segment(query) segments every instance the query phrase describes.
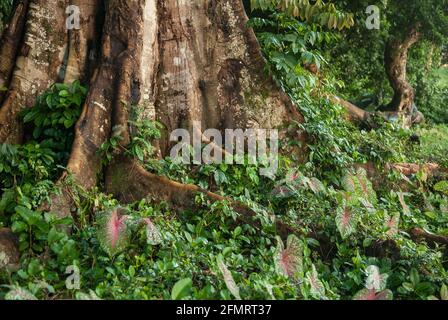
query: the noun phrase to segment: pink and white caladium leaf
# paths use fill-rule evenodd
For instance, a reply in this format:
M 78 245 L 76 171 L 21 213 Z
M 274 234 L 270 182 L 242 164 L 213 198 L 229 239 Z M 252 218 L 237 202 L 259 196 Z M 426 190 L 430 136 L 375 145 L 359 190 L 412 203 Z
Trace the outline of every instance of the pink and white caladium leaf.
M 278 198 L 286 198 L 291 197 L 296 194 L 297 190 L 305 185 L 304 180 L 304 175 L 300 171 L 296 170 L 290 170 L 286 176 L 286 178 L 280 181 L 272 192 L 272 196 L 273 195 Z
M 336 218 L 336 224 L 339 231 L 341 235 L 344 239 L 356 232 L 357 221 L 356 218 L 354 211 L 349 207 L 345 205 L 338 208 Z
M 360 190 L 367 200 L 371 203 L 375 205 L 378 201 L 377 195 L 370 180 L 368 178 L 366 170 L 362 168 L 359 168 L 356 174 L 359 185 Z
M 325 292 L 325 288 L 322 282 L 319 278 L 319 276 L 315 266 L 313 264 L 311 270 L 306 275 L 306 281 L 307 283 L 310 287 L 310 293 L 313 298 L 319 300 L 326 299 Z
M 356 177 L 353 173 L 349 173 L 345 175 L 342 181 L 342 186 L 344 189 L 345 190 L 349 192 L 354 193 L 356 192 Z
M 378 201 L 377 195 L 370 180 L 368 179 L 366 170 L 362 168 L 358 168 L 358 169 L 355 173 L 351 172 L 347 173 L 345 177 L 343 178 L 342 183 L 343 188 L 354 196 L 354 198 L 363 199 L 363 203 L 369 204 L 366 206 L 370 208 L 370 205 L 376 205 Z
M 385 228 L 387 229 L 386 234 L 388 237 L 392 237 L 398 234 L 399 230 L 400 218 L 400 213 L 398 212 L 391 217 L 390 216 L 386 214 L 385 219 Z
M 316 178 L 309 178 L 304 176 L 301 172 L 297 171 L 292 171 L 287 175 L 286 179 L 280 182 L 272 192 L 273 195 L 277 197 L 290 197 L 292 196 L 301 189 L 309 189 L 315 194 L 323 193 L 326 190 L 324 185 L 321 181 Z
M 373 265 L 371 265 L 366 268 L 366 273 L 367 277 L 365 287 L 368 289 L 372 289 L 378 292 L 385 290 L 387 285 L 388 274 L 382 274 L 381 275 L 380 270 L 377 266 Z
M 149 245 L 156 246 L 162 243 L 162 236 L 159 230 L 158 229 L 149 218 L 143 218 L 141 221 L 145 227 L 147 242 Z
M 129 243 L 130 233 L 130 229 L 127 223 L 128 220 L 131 220 L 129 216 L 120 214 L 121 209 L 117 208 L 98 214 L 97 222 L 98 224 L 98 236 L 100 244 L 104 251 L 105 251 L 112 256 L 122 251 L 127 247 Z
M 310 178 L 307 182 L 310 189 L 316 194 L 322 193 L 325 191 L 325 187 L 323 183 L 318 179 L 314 177 L 312 178 Z
M 232 295 L 238 300 L 242 300 L 240 294 L 240 290 L 233 277 L 232 274 L 227 267 L 224 261 L 224 259 L 222 255 L 217 256 L 217 261 L 218 267 L 223 276 L 224 281 L 226 285 L 226 286 Z
M 277 238 L 276 265 L 280 273 L 284 275 L 289 277 L 294 280 L 298 280 L 302 276 L 303 272 L 303 248 L 301 243 L 299 239 L 294 235 L 290 235 L 287 240 L 287 247 L 285 248 L 282 240 L 278 236 Z
M 392 291 L 387 289 L 382 291 L 378 292 L 374 289 L 364 289 L 360 291 L 353 297 L 353 300 L 393 300 L 393 295 Z
M 294 170 L 290 170 L 286 176 L 286 184 L 290 185 L 303 186 L 305 185 L 305 180 L 304 182 L 305 177 L 303 174 L 303 173 L 296 169 L 292 169 Z

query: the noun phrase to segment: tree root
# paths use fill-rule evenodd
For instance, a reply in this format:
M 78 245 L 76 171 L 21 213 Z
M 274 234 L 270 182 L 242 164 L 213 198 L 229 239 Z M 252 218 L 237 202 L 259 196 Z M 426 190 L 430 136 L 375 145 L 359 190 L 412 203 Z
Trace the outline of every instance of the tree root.
M 404 163 L 399 163 L 395 164 L 387 164 L 386 167 L 387 170 L 391 170 L 399 172 L 407 176 L 410 176 L 422 171 L 426 173 L 429 177 L 434 177 L 446 174 L 448 173 L 448 169 L 444 168 L 437 164 L 431 163 L 424 164 L 422 165 L 418 164 Z
M 166 202 L 172 205 L 174 209 L 179 212 L 196 206 L 195 201 L 196 194 L 201 194 L 205 195 L 207 199 L 213 202 L 227 201 L 230 205 L 239 215 L 238 220 L 256 227 L 260 227 L 259 222 L 254 219 L 257 215 L 254 211 L 244 204 L 208 191 L 200 188 L 194 185 L 185 185 L 148 172 L 139 164 L 134 160 L 122 156 L 117 158 L 114 163 L 109 168 L 106 175 L 106 192 L 115 196 L 121 203 L 130 203 L 144 199 L 149 199 L 156 202 Z M 297 234 L 298 230 L 276 219 L 276 229 L 279 235 L 284 238 L 291 234 Z
M 411 237 L 414 241 L 418 243 L 423 241 L 428 243 L 430 246 L 434 246 L 437 244 L 444 245 L 448 246 L 448 236 L 443 236 L 430 233 L 420 228 L 414 228 L 409 232 L 411 236 Z
M 3 100 L 6 92 L 1 88 L 6 88 L 9 84 L 10 79 L 13 71 L 24 28 L 26 20 L 26 15 L 28 8 L 28 0 L 20 0 L 22 1 L 17 1 L 11 21 L 3 33 L 0 43 L 0 104 Z
M 384 120 L 389 121 L 396 118 L 399 119 L 403 119 L 403 127 L 408 128 L 412 127 L 412 125 L 418 124 L 424 122 L 424 117 L 422 113 L 418 112 L 415 114 L 411 114 L 407 112 L 369 112 L 362 109 L 353 104 L 334 95 L 329 94 L 325 96 L 333 103 L 342 106 L 347 110 L 347 120 L 354 123 L 360 123 L 368 127 L 374 129 L 376 124 L 371 123 L 371 119 L 376 115 L 384 118 Z
M 347 111 L 347 120 L 351 121 L 352 122 L 363 122 L 367 121 L 370 116 L 372 115 L 371 113 L 364 110 L 351 103 L 336 96 L 332 95 L 327 95 L 327 98 L 334 104 L 343 106 Z
M 423 164 L 401 163 L 392 163 L 386 164 L 382 170 L 377 167 L 373 162 L 370 162 L 365 164 L 356 164 L 353 168 L 361 168 L 366 170 L 368 176 L 371 181 L 376 189 L 381 188 L 388 184 L 388 182 L 384 172 L 396 172 L 402 174 L 405 178 L 404 182 L 400 184 L 400 188 L 404 191 L 409 189 L 412 184 L 408 178 L 420 172 L 424 172 L 429 178 L 437 178 L 444 177 L 448 176 L 448 169 L 444 168 L 437 164 L 431 163 Z
M 420 112 L 415 113 L 417 114 L 412 114 L 407 111 L 391 112 L 369 112 L 362 109 L 355 105 L 350 102 L 340 98 L 339 97 L 329 93 L 323 93 L 323 96 L 328 99 L 334 104 L 339 105 L 345 108 L 347 112 L 347 120 L 354 123 L 361 123 L 368 126 L 373 128 L 373 125 L 369 121 L 373 116 L 377 115 L 381 116 L 387 121 L 392 118 L 402 118 L 404 121 L 403 126 L 409 129 L 412 125 L 420 123 L 424 121 L 424 115 Z M 307 71 L 317 76 L 319 73 L 317 67 L 313 64 L 302 65 Z

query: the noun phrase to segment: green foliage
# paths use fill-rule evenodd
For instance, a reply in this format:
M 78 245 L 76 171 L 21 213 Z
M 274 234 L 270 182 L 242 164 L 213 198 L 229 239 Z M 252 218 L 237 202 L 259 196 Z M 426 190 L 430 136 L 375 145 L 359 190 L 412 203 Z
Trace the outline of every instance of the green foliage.
M 341 178 L 340 185 L 346 185 L 345 190 L 326 185 L 295 170 L 288 159 L 281 159 L 281 165 L 275 181 L 257 175 L 258 170 L 252 166 L 201 166 L 195 169 L 175 167 L 168 161 L 161 161 L 158 167 L 160 171 L 179 180 L 197 184 L 241 200 L 254 208 L 262 227 L 235 222 L 237 216 L 226 203 L 211 204 L 200 195 L 195 198 L 199 209 L 178 215 L 162 204 L 155 206 L 144 200 L 121 208 L 116 201 L 95 191 L 88 193 L 80 191 L 74 194 L 80 217 L 95 215 L 97 224 L 75 224 L 71 221 L 59 220 L 48 214 L 43 215 L 36 210 L 39 205 L 31 194 L 23 198 L 19 193 L 9 197 L 14 205 L 11 221 L 15 232 L 20 236 L 23 255 L 20 270 L 11 274 L 11 286 L 25 290 L 40 299 L 52 298 L 56 294 L 60 297 L 84 299 L 284 299 L 337 299 L 344 298 L 389 299 L 393 295 L 397 299 L 420 298 L 425 299 L 440 293 L 447 276 L 440 251 L 415 243 L 403 232 L 390 233 L 390 222 L 402 208 L 397 195 L 382 192 L 368 197 L 372 206 L 355 208 L 358 219 L 356 227 L 351 233 L 342 236 L 336 222 L 337 210 L 340 206 L 340 195 L 346 192 L 364 197 L 370 192 L 361 194 L 361 190 L 369 190 L 371 186 L 363 171 L 348 176 L 358 181 L 348 185 Z M 428 228 L 434 232 L 441 232 L 446 221 L 433 222 L 440 203 L 448 207 L 448 200 L 435 195 L 428 197 L 435 209 L 434 218 L 430 217 L 417 199 L 421 192 L 416 190 L 406 198 L 413 215 L 393 222 L 401 230 L 417 226 Z M 111 222 L 122 222 L 130 230 L 124 247 L 111 255 L 104 243 L 102 234 L 122 225 Z M 371 255 L 371 244 L 391 237 L 399 244 L 402 256 L 398 259 L 390 257 L 376 258 Z M 271 215 L 275 211 L 277 218 L 292 224 L 308 237 L 299 238 L 291 235 L 285 246 L 274 232 Z M 388 274 L 387 287 L 375 292 L 363 290 L 366 271 L 373 265 L 377 265 L 383 274 Z M 65 287 L 66 267 L 78 265 L 82 278 L 80 290 L 70 290 Z M 326 241 L 332 242 L 331 259 L 318 251 Z M 58 229 L 61 224 L 72 226 L 73 232 L 69 237 Z M 272 195 L 282 186 L 288 186 L 288 193 L 280 197 Z M 148 240 L 146 226 L 150 226 L 150 235 L 157 229 L 156 243 Z M 0 295 L 15 292 L 5 288 Z M 116 220 L 110 218 L 112 212 L 117 212 Z M 38 258 L 45 252 L 45 262 Z M 312 230 L 321 230 L 313 236 Z M 419 282 L 416 277 L 414 269 L 418 272 Z M 100 223 L 105 216 L 106 224 Z
M 24 123 L 30 124 L 32 131 L 32 139 L 43 147 L 51 149 L 55 152 L 55 160 L 59 163 L 63 164 L 68 160 L 69 152 L 74 139 L 74 133 L 72 129 L 75 125 L 82 111 L 82 104 L 88 91 L 76 80 L 72 85 L 60 84 L 56 84 L 43 94 L 37 98 L 35 105 L 31 108 L 25 110 L 22 114 Z
M 3 188 L 10 188 L 17 184 L 21 185 L 26 183 L 33 184 L 51 177 L 55 167 L 54 153 L 51 149 L 43 148 L 38 144 L 34 143 L 30 143 L 23 146 L 0 145 L 0 182 Z
M 56 84 L 38 98 L 36 104 L 23 112 L 24 122 L 28 124 L 27 131 L 32 133 L 27 142 L 22 146 L 0 145 L 0 181 L 2 188 L 11 188 L 17 186 L 32 186 L 42 181 L 56 179 L 62 167 L 67 161 L 74 137 L 73 128 L 80 114 L 83 101 L 87 90 L 75 81 L 72 85 Z
M 421 112 L 423 112 L 429 122 L 439 124 L 448 122 L 448 112 L 446 106 L 448 102 L 448 83 L 445 76 L 444 68 L 440 68 L 441 54 L 441 48 L 436 46 L 432 43 L 427 41 L 422 41 L 415 46 L 411 51 L 408 65 L 409 75 L 409 80 L 415 89 L 416 95 L 416 104 Z
M 326 3 L 321 0 L 310 1 L 306 0 L 251 0 L 251 6 L 252 10 L 273 11 L 279 11 L 284 13 L 293 18 L 300 19 L 309 23 L 313 23 L 333 29 L 341 30 L 345 28 L 349 28 L 354 25 L 353 15 L 338 10 L 333 3 Z
M 173 287 L 171 296 L 172 300 L 179 300 L 189 296 L 193 283 L 191 279 L 190 278 L 186 278 L 186 279 L 179 280 Z
M 324 31 L 314 25 L 309 25 L 281 13 L 271 13 L 267 18 L 261 17 L 256 17 L 252 18 L 249 24 L 256 29 L 258 37 L 262 45 L 263 51 L 265 55 L 270 62 L 267 66 L 269 71 L 275 75 L 282 74 L 283 81 L 276 80 L 283 87 L 293 88 L 297 87 L 310 89 L 316 84 L 317 78 L 310 76 L 309 72 L 305 70 L 304 65 L 309 64 L 316 64 L 319 68 L 325 61 L 316 49 L 316 46 L 330 43 L 336 39 L 336 35 L 332 32 Z
M 384 63 L 384 49 L 389 36 L 389 23 L 386 17 L 383 13 L 387 10 L 383 0 L 367 1 L 362 1 L 346 1 L 341 4 L 345 10 L 349 10 L 355 13 L 355 23 L 353 27 L 343 33 L 341 41 L 335 42 L 332 47 L 324 51 L 324 55 L 332 66 L 330 72 L 338 79 L 344 79 L 344 86 L 337 92 L 340 96 L 352 101 L 358 106 L 368 109 L 375 109 L 380 105 L 389 103 L 391 98 L 392 92 L 385 72 Z M 370 30 L 366 28 L 366 8 L 371 5 L 375 5 L 379 7 L 380 11 L 380 30 Z
M 129 121 L 129 125 L 131 129 L 131 142 L 125 147 L 121 145 L 122 139 L 120 132 L 121 128 L 117 127 L 113 128 L 113 136 L 101 146 L 100 151 L 104 164 L 107 164 L 111 162 L 115 154 L 120 153 L 124 149 L 126 155 L 137 158 L 141 162 L 145 161 L 150 162 L 154 151 L 152 144 L 153 141 L 159 139 L 161 136 L 161 131 L 162 125 L 159 123 L 146 120 L 139 120 L 135 121 Z
M 420 137 L 420 144 L 411 152 L 409 157 L 412 159 L 415 159 L 420 162 L 425 162 L 438 163 L 444 167 L 448 167 L 448 127 L 445 125 L 438 125 L 434 126 L 423 126 L 415 130 Z
M 419 30 L 422 35 L 422 40 L 412 47 L 409 53 L 408 70 L 408 79 L 415 89 L 416 97 L 415 101 L 418 108 L 431 121 L 437 123 L 447 122 L 446 102 L 446 86 L 439 79 L 442 45 L 446 38 L 446 31 L 448 19 L 447 5 L 440 1 L 430 1 L 426 0 L 389 2 L 379 0 L 375 1 L 362 1 L 348 1 L 341 3 L 341 8 L 355 13 L 355 25 L 343 33 L 343 41 L 339 41 L 331 48 L 323 53 L 324 57 L 330 62 L 333 75 L 339 79 L 344 79 L 345 85 L 340 91 L 341 96 L 352 101 L 361 108 L 373 111 L 382 106 L 389 104 L 393 95 L 384 67 L 384 50 L 387 43 L 393 39 L 399 39 L 414 26 L 420 26 Z M 369 30 L 365 25 L 365 8 L 370 5 L 375 5 L 380 8 L 380 30 Z
M 437 234 L 448 235 L 448 198 L 445 179 L 430 179 L 422 172 L 406 178 L 397 174 L 382 173 L 383 183 L 378 188 L 363 169 L 351 171 L 355 163 L 372 162 L 380 168 L 389 162 L 432 161 L 447 166 L 448 147 L 442 141 L 448 141 L 445 126 L 418 128 L 420 142 L 410 143 L 413 132 L 375 116 L 371 121 L 372 129 L 360 129 L 346 121 L 344 109 L 321 97 L 321 92 L 336 93 L 342 85 L 333 78 L 341 72 L 342 64 L 335 70 L 327 63 L 329 46 L 346 40 L 332 28 L 326 28 L 315 18 L 333 8 L 322 4 L 322 11 L 311 12 L 298 6 L 299 12 L 282 1 L 253 1 L 264 12 L 255 11 L 251 24 L 256 30 L 268 62 L 267 70 L 292 99 L 305 119 L 303 124 L 291 124 L 292 128 L 306 132 L 309 153 L 303 165 L 291 156 L 280 156 L 278 173 L 270 178 L 259 176 L 259 164 L 227 165 L 209 165 L 191 166 L 173 163 L 170 159 L 153 160 L 152 141 L 160 138 L 160 124 L 147 121 L 130 121 L 131 137 L 129 145 L 123 146 L 119 128 L 114 128 L 114 135 L 101 149 L 104 164 L 110 163 L 118 150 L 138 159 L 148 170 L 182 183 L 189 183 L 244 203 L 255 212 L 254 223 L 248 219 L 243 223 L 227 201 L 212 203 L 202 194 L 193 195 L 196 208 L 177 212 L 165 203 L 156 204 L 148 199 L 125 205 L 95 189 L 86 192 L 68 180 L 67 185 L 72 191 L 76 220 L 56 218 L 58 213 L 41 213 L 40 208 L 56 190 L 51 180 L 57 178 L 58 166 L 64 166 L 73 137 L 73 127 L 77 120 L 86 91 L 77 82 L 71 86 L 55 85 L 39 99 L 35 106 L 23 114 L 29 136 L 23 147 L 5 145 L 0 147 L 0 177 L 3 189 L 0 199 L 0 225 L 10 227 L 19 237 L 22 256 L 19 270 L 0 272 L 0 280 L 8 285 L 0 288 L 0 298 L 11 299 L 196 299 L 314 299 L 319 300 L 352 299 L 370 300 L 411 299 L 447 299 L 448 272 L 443 248 L 413 241 L 407 231 L 417 227 Z M 298 231 L 284 242 L 276 232 L 275 221 L 281 221 Z M 67 267 L 76 267 L 81 277 L 80 288 L 67 287 Z M 373 91 L 376 80 L 369 82 L 366 75 L 358 86 L 349 84 L 348 92 Z M 322 74 L 315 76 L 305 71 L 306 64 L 317 64 Z M 360 58 L 367 59 L 368 51 L 366 46 Z M 379 72 L 363 66 L 370 75 Z M 66 227 L 72 229 L 70 235 L 63 231 Z M 288 1 L 293 5 L 306 2 Z M 288 140 L 288 145 L 300 143 Z M 272 10 L 283 4 L 280 11 Z
M 142 162 L 149 161 L 153 155 L 154 149 L 151 143 L 156 140 L 161 138 L 161 133 L 162 125 L 159 123 L 146 120 L 132 121 L 131 120 L 130 125 L 133 133 L 131 138 L 131 142 L 127 149 L 129 154 L 134 156 Z
M 8 299 L 29 299 L 37 295 L 54 294 L 56 289 L 64 286 L 61 282 L 56 288 L 47 283 L 56 281 L 64 274 L 66 266 L 75 264 L 78 259 L 78 253 L 75 243 L 61 228 L 73 226 L 73 219 L 61 219 L 53 214 L 40 212 L 38 209 L 44 202 L 49 201 L 50 194 L 58 192 L 51 181 L 57 178 L 67 158 L 73 139 L 73 128 L 79 116 L 86 90 L 77 81 L 69 86 L 60 84 L 53 85 L 50 89 L 37 99 L 35 106 L 23 112 L 24 120 L 27 124 L 26 130 L 27 138 L 26 143 L 20 146 L 0 145 L 0 181 L 1 185 L 0 210 L 0 224 L 10 226 L 12 230 L 19 238 L 19 246 L 22 253 L 22 267 L 17 273 L 18 279 L 27 283 L 26 288 L 16 286 L 12 284 L 10 292 L 4 297 Z M 47 260 L 39 258 L 46 254 L 52 255 L 52 259 Z
M 386 6 L 387 9 L 385 13 L 389 22 L 391 23 L 391 34 L 397 37 L 403 37 L 413 27 L 417 28 L 420 33 L 422 33 L 423 37 L 436 43 L 443 43 L 447 38 L 446 31 L 448 27 L 448 0 L 413 0 L 409 1 L 405 0 L 397 0 L 399 1 L 388 2 Z
M 13 0 L 4 0 L 0 1 L 0 35 L 6 23 L 7 23 L 12 10 Z

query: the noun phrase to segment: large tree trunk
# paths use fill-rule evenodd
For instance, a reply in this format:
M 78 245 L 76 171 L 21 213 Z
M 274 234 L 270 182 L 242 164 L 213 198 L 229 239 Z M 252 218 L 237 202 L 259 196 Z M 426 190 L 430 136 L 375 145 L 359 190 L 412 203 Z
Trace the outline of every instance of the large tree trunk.
M 411 115 L 415 95 L 412 87 L 407 80 L 407 71 L 408 51 L 414 44 L 418 42 L 420 38 L 420 34 L 416 28 L 413 28 L 405 37 L 404 39 L 394 38 L 387 43 L 385 53 L 385 66 L 387 75 L 394 92 L 394 96 L 392 102 L 388 107 L 389 111 L 393 111 Z
M 161 156 L 168 156 L 171 145 L 169 135 L 174 129 L 185 128 L 192 131 L 194 122 L 201 123 L 203 129 L 281 128 L 281 138 L 289 133 L 286 125 L 292 120 L 302 122 L 302 118 L 286 94 L 277 88 L 272 80 L 263 73 L 264 61 L 256 38 L 252 30 L 246 27 L 247 17 L 241 0 L 108 0 L 106 8 L 102 8 L 102 0 L 30 0 L 26 16 L 27 20 L 22 43 L 19 37 L 10 45 L 18 58 L 7 66 L 5 74 L 11 74 L 7 93 L 0 111 L 0 143 L 21 143 L 24 131 L 18 115 L 22 109 L 32 106 L 37 96 L 51 84 L 58 81 L 70 82 L 76 79 L 88 79 L 89 91 L 82 114 L 76 127 L 76 135 L 70 159 L 67 166 L 75 181 L 83 188 L 90 189 L 98 185 L 100 176 L 105 176 L 107 190 L 123 201 L 136 200 L 135 197 L 150 197 L 156 200 L 176 200 L 191 196 L 192 190 L 200 192 L 200 190 L 170 182 L 148 173 L 134 160 L 118 155 L 109 167 L 103 168 L 98 151 L 101 145 L 113 135 L 121 135 L 123 148 L 130 142 L 129 120 L 133 114 L 142 119 L 157 120 L 166 127 L 157 147 Z M 70 4 L 78 5 L 81 10 L 81 30 L 65 30 L 65 9 Z M 53 200 L 52 210 L 63 216 L 70 214 L 70 197 L 68 192 Z M 2 51 L 2 60 L 13 55 Z M 8 44 L 8 38 L 3 38 L 2 47 Z M 222 198 L 209 195 L 214 201 Z M 135 173 L 123 176 L 122 172 Z M 296 138 L 303 138 L 296 131 Z

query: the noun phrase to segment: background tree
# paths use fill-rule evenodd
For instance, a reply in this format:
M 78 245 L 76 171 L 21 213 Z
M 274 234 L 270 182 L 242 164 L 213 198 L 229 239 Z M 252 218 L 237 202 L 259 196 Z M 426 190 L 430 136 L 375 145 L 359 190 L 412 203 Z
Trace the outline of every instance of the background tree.
M 448 1 L 444 0 L 440 1 L 419 0 L 409 1 L 402 1 L 396 1 L 388 2 L 384 13 L 391 26 L 389 30 L 390 36 L 386 44 L 385 57 L 385 65 L 387 74 L 394 92 L 394 96 L 392 101 L 389 105 L 390 109 L 398 111 L 411 112 L 414 101 L 415 94 L 413 89 L 407 80 L 406 76 L 408 56 L 408 51 L 413 45 L 422 40 L 426 40 L 440 46 L 446 41 L 448 35 L 447 31 L 448 27 Z
M 432 121 L 443 122 L 446 117 L 443 89 L 439 84 L 436 71 L 440 68 L 440 51 L 447 36 L 446 32 L 447 6 L 444 1 L 356 1 L 345 1 L 340 4 L 346 10 L 354 13 L 356 22 L 354 27 L 344 33 L 342 40 L 332 49 L 327 52 L 332 71 L 336 77 L 343 78 L 347 86 L 341 90 L 345 97 L 352 100 L 361 107 L 368 108 L 372 111 L 379 107 L 381 110 L 410 112 L 415 101 L 420 109 Z M 375 5 L 380 8 L 380 30 L 369 30 L 365 24 L 368 15 L 365 11 L 368 5 Z M 413 28 L 419 32 L 411 32 Z M 357 77 L 352 76 L 357 73 Z

